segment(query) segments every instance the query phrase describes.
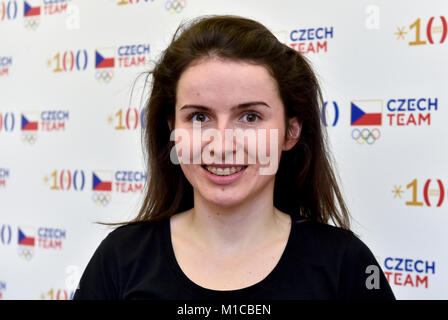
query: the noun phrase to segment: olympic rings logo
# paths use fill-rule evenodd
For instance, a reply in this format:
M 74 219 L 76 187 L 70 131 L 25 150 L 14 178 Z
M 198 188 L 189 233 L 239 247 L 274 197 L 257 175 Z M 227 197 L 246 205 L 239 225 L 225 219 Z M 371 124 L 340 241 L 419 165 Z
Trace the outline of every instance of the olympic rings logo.
M 30 30 L 35 30 L 39 27 L 40 21 L 39 17 L 35 17 L 37 18 L 24 18 L 24 23 L 25 29 Z
M 37 133 L 33 133 L 29 132 L 30 133 L 24 132 L 22 132 L 22 134 L 21 138 L 24 144 L 27 145 L 34 145 L 37 139 Z
M 186 6 L 186 1 L 184 0 L 168 0 L 165 4 L 165 9 L 171 13 L 180 13 Z
M 19 246 L 18 249 L 18 253 L 19 257 L 23 258 L 24 260 L 29 261 L 32 259 L 34 251 L 32 248 L 28 248 Z
M 370 145 L 371 145 L 377 140 L 381 137 L 381 133 L 379 129 L 375 128 L 371 130 L 367 129 L 369 128 L 365 128 L 361 130 L 359 129 L 355 129 L 353 130 L 351 135 L 352 137 L 357 143 L 362 145 L 362 144 L 366 143 Z
M 111 195 L 108 193 L 99 193 L 95 192 L 92 196 L 92 199 L 95 204 L 100 207 L 105 207 L 110 203 L 111 199 Z
M 114 74 L 112 69 L 110 70 L 97 70 L 95 74 L 95 79 L 100 83 L 109 83 L 113 78 Z

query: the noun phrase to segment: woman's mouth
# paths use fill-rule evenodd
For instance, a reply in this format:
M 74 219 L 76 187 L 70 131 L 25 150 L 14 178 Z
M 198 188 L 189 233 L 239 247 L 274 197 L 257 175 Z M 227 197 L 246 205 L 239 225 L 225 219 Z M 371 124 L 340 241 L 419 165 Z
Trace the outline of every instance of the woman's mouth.
M 219 176 L 228 176 L 236 173 L 248 167 L 246 166 L 237 166 L 229 167 L 221 168 L 223 167 L 210 166 L 204 165 L 203 168 L 207 170 L 207 171 Z
M 244 166 L 222 165 L 204 165 L 200 166 L 204 169 L 205 174 L 211 182 L 221 185 L 224 185 L 232 183 L 238 180 L 244 173 L 248 166 Z

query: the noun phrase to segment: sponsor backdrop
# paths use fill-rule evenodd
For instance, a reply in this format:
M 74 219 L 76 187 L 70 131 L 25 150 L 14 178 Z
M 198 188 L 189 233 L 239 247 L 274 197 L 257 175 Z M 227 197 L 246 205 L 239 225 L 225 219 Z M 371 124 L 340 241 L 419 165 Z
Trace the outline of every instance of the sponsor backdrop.
M 280 41 L 304 54 L 313 64 L 322 85 L 325 103 L 322 109 L 322 122 L 327 128 L 343 191 L 353 216 L 353 229 L 375 254 L 398 299 L 448 299 L 448 254 L 446 249 L 448 217 L 448 149 L 446 120 L 448 116 L 448 94 L 447 90 L 448 54 L 448 1 L 434 1 L 308 1 L 112 0 L 0 0 L 0 299 L 71 299 L 81 274 L 97 246 L 111 229 L 94 222 L 126 221 L 137 214 L 147 176 L 141 148 L 142 117 L 148 92 L 145 88 L 145 73 L 169 42 L 174 31 L 181 22 L 205 14 L 236 14 L 256 19 L 272 30 Z

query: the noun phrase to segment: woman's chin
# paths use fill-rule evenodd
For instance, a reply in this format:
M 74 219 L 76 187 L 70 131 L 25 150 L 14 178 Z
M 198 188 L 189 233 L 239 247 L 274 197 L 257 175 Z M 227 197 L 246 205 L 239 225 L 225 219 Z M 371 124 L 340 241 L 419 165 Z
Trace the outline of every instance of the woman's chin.
M 208 202 L 216 206 L 229 207 L 235 206 L 243 202 L 245 197 L 241 194 L 231 193 L 225 190 L 224 191 L 219 188 L 220 189 L 215 191 L 209 190 L 208 190 L 204 193 L 202 193 L 203 198 Z

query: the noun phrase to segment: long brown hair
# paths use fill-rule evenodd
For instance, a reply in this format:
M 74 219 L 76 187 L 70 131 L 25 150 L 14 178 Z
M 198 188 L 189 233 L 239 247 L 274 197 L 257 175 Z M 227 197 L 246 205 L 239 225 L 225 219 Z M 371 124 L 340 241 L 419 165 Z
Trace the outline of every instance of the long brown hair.
M 301 136 L 298 142 L 291 150 L 283 152 L 275 179 L 274 192 L 274 206 L 281 211 L 310 220 L 325 223 L 331 219 L 338 226 L 349 230 L 349 214 L 337 183 L 331 154 L 328 149 L 326 129 L 321 125 L 320 110 L 322 103 L 322 94 L 316 77 L 310 65 L 304 57 L 296 51 L 281 43 L 277 39 L 266 27 L 256 21 L 236 16 L 210 16 L 197 19 L 191 23 L 180 26 L 175 33 L 170 45 L 162 54 L 154 69 L 148 73 L 152 76 L 152 89 L 146 105 L 145 128 L 143 139 L 148 170 L 148 180 L 145 186 L 145 196 L 139 213 L 131 222 L 154 221 L 169 217 L 193 207 L 193 189 L 179 166 L 170 162 L 170 151 L 174 144 L 170 139 L 170 131 L 167 121 L 168 117 L 174 119 L 177 83 L 183 71 L 195 60 L 209 56 L 248 61 L 265 66 L 276 80 L 285 109 L 285 124 L 288 118 L 297 117 L 302 124 Z

